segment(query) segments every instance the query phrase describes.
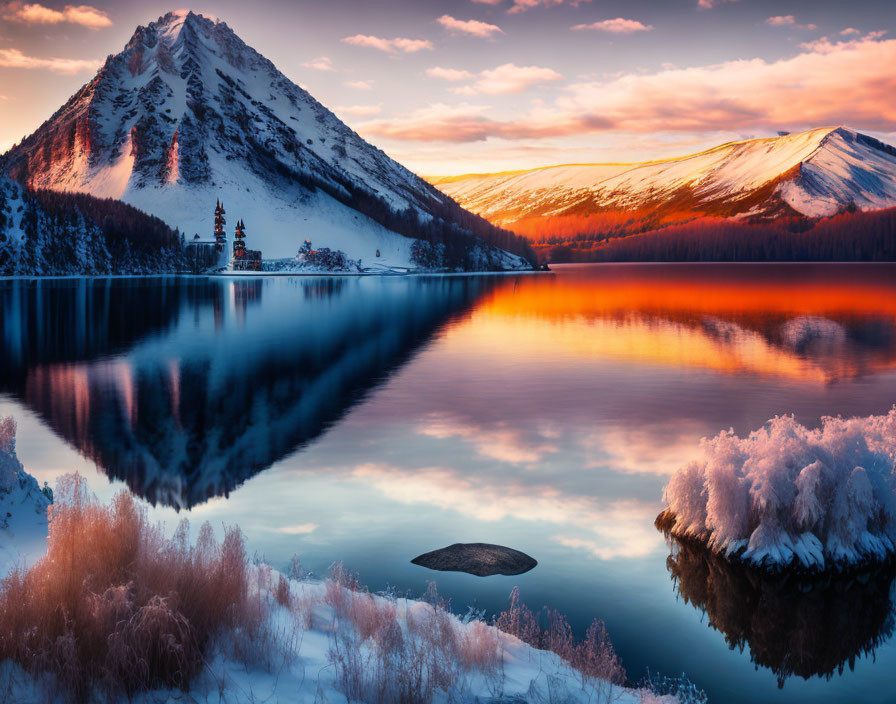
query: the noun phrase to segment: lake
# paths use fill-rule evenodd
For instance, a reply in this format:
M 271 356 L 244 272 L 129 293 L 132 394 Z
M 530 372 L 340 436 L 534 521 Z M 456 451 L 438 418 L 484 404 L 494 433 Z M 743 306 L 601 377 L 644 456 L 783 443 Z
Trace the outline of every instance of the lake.
M 754 265 L 558 265 L 551 274 L 485 276 L 77 279 L 0 281 L 0 415 L 19 419 L 18 457 L 41 482 L 78 470 L 102 499 L 125 487 L 152 504 L 151 514 L 172 529 L 181 518 L 242 526 L 251 552 L 284 570 L 293 555 L 318 576 L 339 559 L 375 591 L 390 587 L 420 595 L 432 579 L 456 609 L 502 610 L 515 584 L 530 607 L 552 606 L 567 614 L 580 635 L 593 617 L 603 618 L 632 682 L 649 671 L 670 675 L 684 672 L 716 702 L 891 702 L 895 664 L 893 571 L 886 570 L 812 587 L 761 578 L 683 546 L 670 545 L 653 526 L 668 476 L 697 453 L 700 439 L 730 428 L 743 435 L 780 413 L 815 427 L 822 416 L 883 414 L 896 403 L 896 265 Z M 412 557 L 457 542 L 492 542 L 521 550 L 539 560 L 535 570 L 513 578 L 438 573 L 410 564 Z

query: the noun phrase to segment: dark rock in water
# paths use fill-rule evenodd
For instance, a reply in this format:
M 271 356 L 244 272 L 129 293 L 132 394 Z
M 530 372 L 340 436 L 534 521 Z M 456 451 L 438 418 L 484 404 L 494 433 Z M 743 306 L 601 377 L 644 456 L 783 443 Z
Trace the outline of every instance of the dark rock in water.
M 411 561 L 414 564 L 440 571 L 462 571 L 476 576 L 507 575 L 518 575 L 529 571 L 537 565 L 536 560 L 522 552 L 502 546 L 482 543 L 463 544 L 459 543 L 418 556 Z

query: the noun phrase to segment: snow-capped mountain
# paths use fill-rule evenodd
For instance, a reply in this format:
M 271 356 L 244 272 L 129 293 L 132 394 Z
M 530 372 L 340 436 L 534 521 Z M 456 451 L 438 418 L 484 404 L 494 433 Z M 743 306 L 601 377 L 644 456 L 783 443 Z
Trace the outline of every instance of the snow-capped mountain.
M 710 216 L 769 219 L 781 216 L 825 217 L 853 206 L 864 211 L 896 206 L 896 148 L 844 127 L 837 127 L 730 143 L 687 157 L 636 164 L 590 164 L 557 166 L 525 171 L 432 178 L 431 182 L 467 208 L 497 224 L 513 228 L 513 224 L 525 219 L 547 219 L 558 216 L 583 216 L 610 211 L 649 212 L 673 221 L 677 215 L 687 218 Z
M 264 258 L 293 257 L 305 238 L 369 263 L 408 265 L 414 235 L 439 241 L 474 233 L 498 243 L 502 236 L 490 225 L 464 211 L 446 196 L 365 141 L 251 47 L 247 46 L 223 21 L 180 10 L 137 30 L 122 52 L 108 58 L 101 70 L 40 128 L 2 158 L 2 170 L 29 187 L 80 192 L 118 199 L 159 217 L 191 238 L 194 233 L 210 237 L 216 200 L 222 199 L 231 222 L 245 221 L 248 247 L 262 250 Z M 467 251 L 473 249 L 474 268 L 523 266 L 522 260 L 475 240 L 465 240 Z

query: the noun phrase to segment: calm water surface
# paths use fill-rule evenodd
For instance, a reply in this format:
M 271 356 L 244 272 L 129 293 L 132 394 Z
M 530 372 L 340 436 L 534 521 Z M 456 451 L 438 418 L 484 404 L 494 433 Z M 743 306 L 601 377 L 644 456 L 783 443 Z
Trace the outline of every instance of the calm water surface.
M 460 612 L 472 603 L 491 612 L 502 608 L 516 584 L 531 607 L 549 605 L 567 613 L 580 633 L 595 615 L 604 619 L 633 682 L 646 672 L 686 673 L 717 702 L 894 702 L 893 573 L 885 571 L 810 589 L 761 579 L 694 551 L 668 545 L 653 526 L 667 477 L 695 453 L 700 438 L 730 428 L 745 434 L 776 414 L 793 413 L 801 422 L 816 426 L 823 415 L 885 413 L 896 401 L 896 267 L 885 265 L 608 265 L 558 267 L 553 275 L 475 277 L 69 280 L 0 282 L 0 414 L 19 418 L 19 457 L 41 482 L 78 469 L 102 498 L 124 486 L 153 504 L 152 513 L 172 529 L 180 518 L 241 525 L 251 550 L 281 568 L 297 553 L 305 568 L 322 574 L 333 560 L 342 560 L 375 590 L 394 586 L 418 594 L 433 577 Z M 428 571 L 408 561 L 423 552 L 455 542 L 496 542 L 527 551 L 540 565 L 523 576 L 482 578 Z

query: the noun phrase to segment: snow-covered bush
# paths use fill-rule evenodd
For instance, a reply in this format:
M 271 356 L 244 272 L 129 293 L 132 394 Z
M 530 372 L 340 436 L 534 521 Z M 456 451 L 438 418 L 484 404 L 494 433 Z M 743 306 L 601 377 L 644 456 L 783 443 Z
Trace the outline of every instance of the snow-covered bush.
M 669 508 L 658 518 L 658 525 L 678 537 L 692 538 L 704 542 L 716 552 L 737 556 L 756 565 L 775 568 L 795 564 L 815 571 L 886 559 L 896 553 L 896 473 L 893 466 L 896 453 L 896 407 L 888 415 L 849 419 L 825 417 L 819 429 L 807 429 L 791 416 L 778 416 L 743 439 L 728 431 L 701 442 L 703 458 L 686 464 L 670 479 L 663 494 Z
M 310 240 L 306 240 L 298 251 L 296 258 L 297 267 L 326 271 L 361 271 L 361 261 L 351 259 L 341 250 L 334 250 L 324 247 L 317 249 L 313 248 Z

